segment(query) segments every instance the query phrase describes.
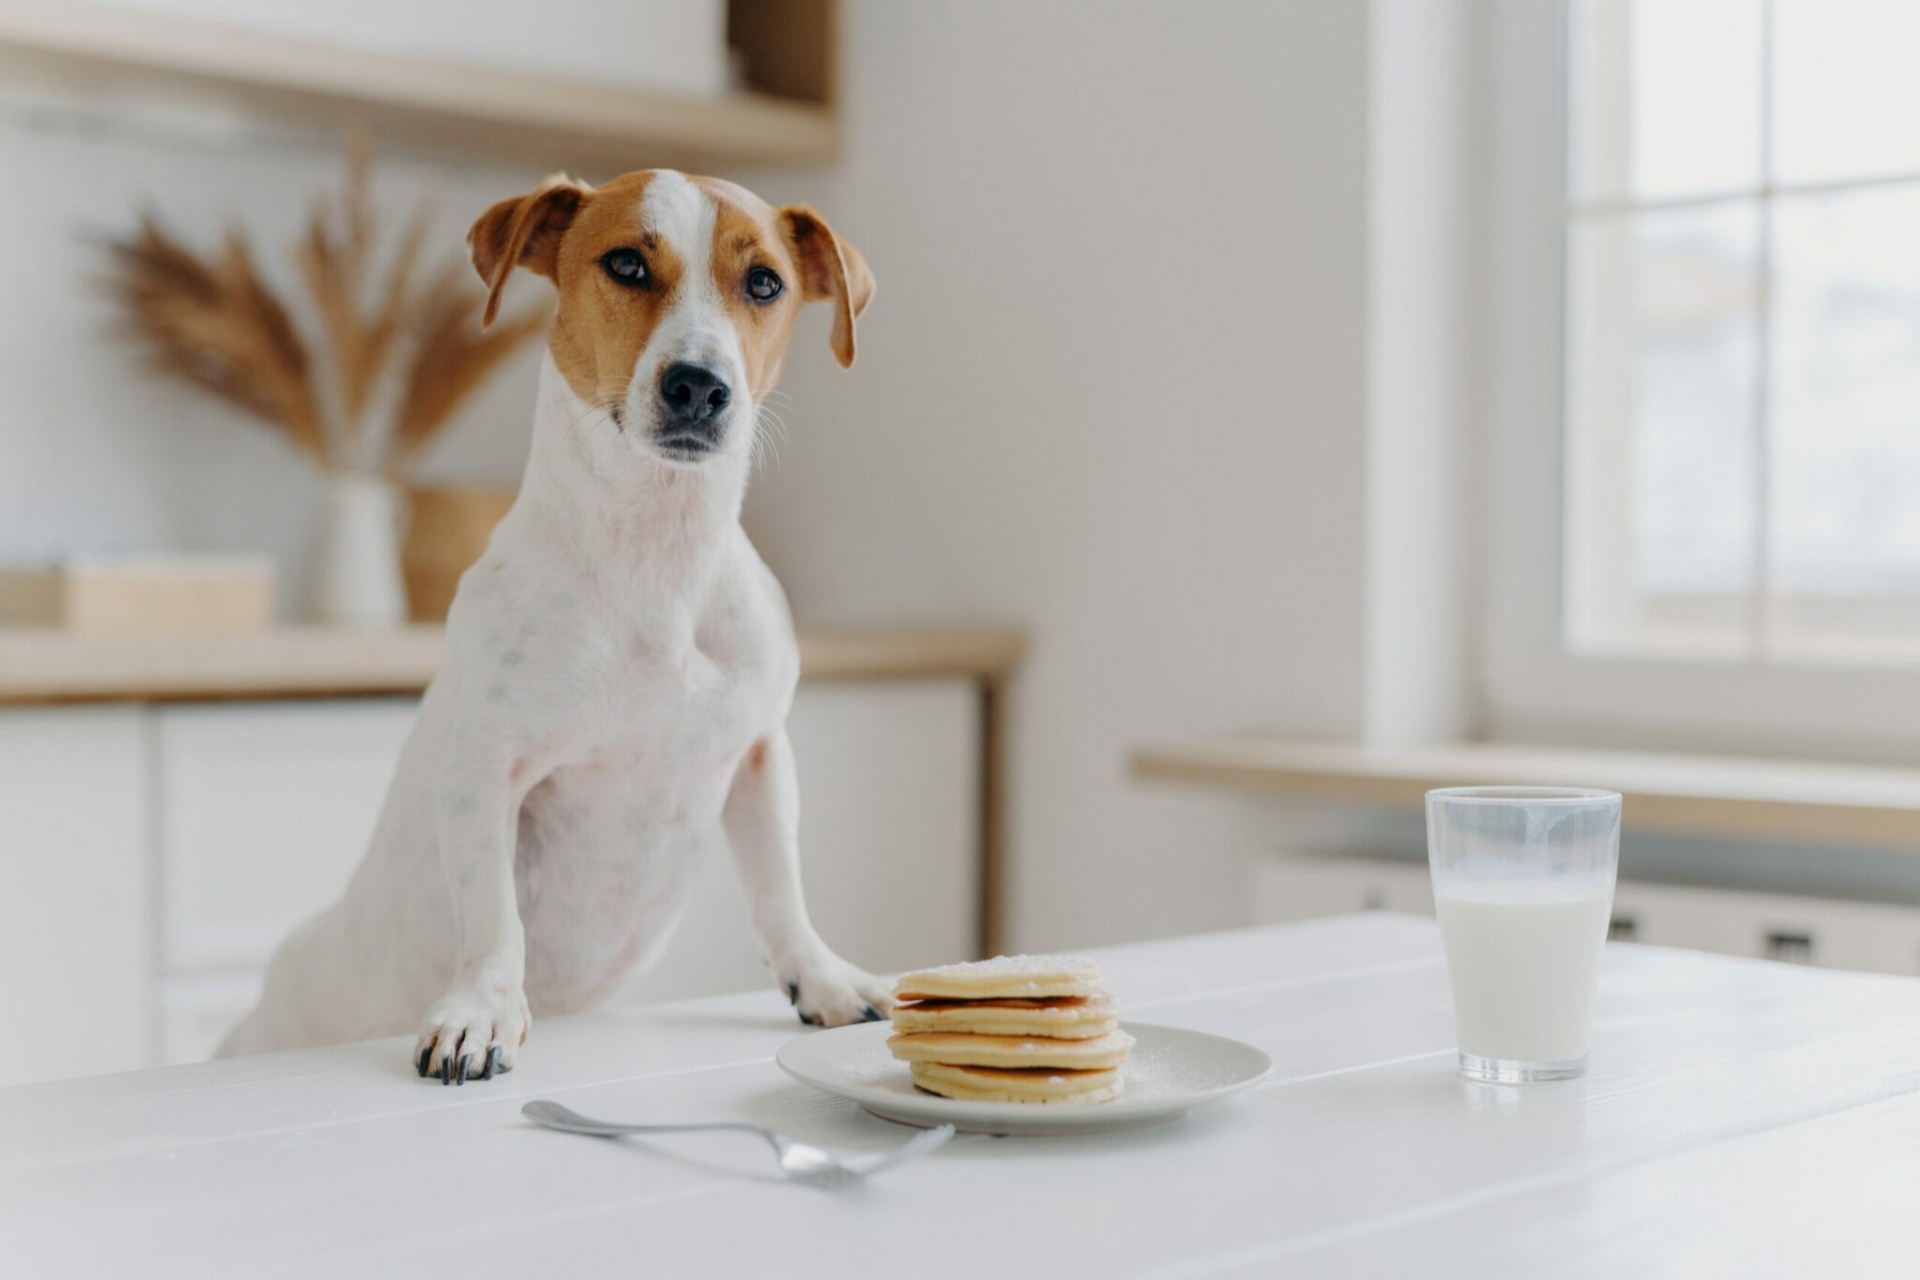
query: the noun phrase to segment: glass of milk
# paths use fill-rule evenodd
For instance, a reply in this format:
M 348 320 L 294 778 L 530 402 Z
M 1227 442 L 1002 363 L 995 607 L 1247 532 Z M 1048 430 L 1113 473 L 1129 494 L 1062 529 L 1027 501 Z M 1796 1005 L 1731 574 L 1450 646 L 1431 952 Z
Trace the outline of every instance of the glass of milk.
M 1611 791 L 1543 787 L 1466 787 L 1432 790 L 1426 796 L 1430 870 L 1452 988 L 1462 1075 L 1478 1080 L 1512 1084 L 1578 1076 L 1586 1070 L 1598 962 L 1608 929 L 1617 868 L 1621 797 Z

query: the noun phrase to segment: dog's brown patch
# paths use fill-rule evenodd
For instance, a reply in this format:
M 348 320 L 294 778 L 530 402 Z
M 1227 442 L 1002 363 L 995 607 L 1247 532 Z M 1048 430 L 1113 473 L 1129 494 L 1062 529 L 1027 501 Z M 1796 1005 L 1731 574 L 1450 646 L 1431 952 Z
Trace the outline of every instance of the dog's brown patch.
M 754 194 L 725 180 L 700 177 L 691 181 L 717 205 L 711 257 L 713 282 L 739 335 L 751 391 L 756 400 L 777 384 L 782 370 L 784 355 L 804 295 L 792 250 L 779 225 L 777 212 Z M 772 270 L 787 286 L 772 303 L 755 303 L 746 290 L 747 275 L 758 265 Z
M 677 247 L 639 222 L 640 206 L 652 173 L 628 174 L 596 189 L 568 230 L 562 244 L 557 281 L 562 294 L 550 342 L 557 366 L 576 394 L 592 405 L 608 407 L 623 403 L 639 356 L 681 285 L 686 265 Z M 617 248 L 638 248 L 645 258 L 651 284 L 645 288 L 628 287 L 610 278 L 600 264 L 605 254 Z
M 681 250 L 641 222 L 643 199 L 656 171 L 637 171 L 592 188 L 556 175 L 527 195 L 490 207 L 468 235 L 474 263 L 490 290 L 488 320 L 497 309 L 499 294 L 514 265 L 526 267 L 555 281 L 561 297 L 549 342 L 556 364 L 577 396 L 598 407 L 622 405 L 639 356 L 683 285 L 687 264 Z M 850 366 L 854 357 L 854 321 L 873 293 L 873 278 L 862 257 L 810 209 L 796 206 L 777 210 L 746 189 L 720 179 L 691 176 L 687 179 L 717 206 L 711 249 L 713 282 L 739 334 L 751 395 L 757 400 L 777 384 L 798 309 L 806 301 L 827 300 L 836 306 L 831 345 L 840 364 Z M 628 287 L 608 277 L 600 262 L 609 251 L 624 247 L 641 251 L 651 280 L 646 288 Z M 747 274 L 758 265 L 773 270 L 787 287 L 773 302 L 757 303 L 746 292 Z
M 482 320 L 483 328 L 495 319 L 504 285 L 514 268 L 521 265 L 558 282 L 557 254 L 562 238 L 590 189 L 557 173 L 548 177 L 530 194 L 495 203 L 475 223 L 467 235 L 472 262 L 490 292 Z

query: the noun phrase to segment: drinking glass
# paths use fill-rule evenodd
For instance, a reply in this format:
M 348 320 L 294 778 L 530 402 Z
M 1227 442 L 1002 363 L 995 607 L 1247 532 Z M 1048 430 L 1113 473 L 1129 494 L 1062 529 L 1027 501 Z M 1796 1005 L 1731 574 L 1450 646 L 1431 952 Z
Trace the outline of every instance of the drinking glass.
M 1576 1077 L 1586 1071 L 1598 962 L 1608 929 L 1617 870 L 1621 797 L 1612 791 L 1549 787 L 1460 787 L 1429 791 L 1426 796 L 1429 863 L 1453 995 L 1461 1074 L 1474 1080 L 1519 1083 Z

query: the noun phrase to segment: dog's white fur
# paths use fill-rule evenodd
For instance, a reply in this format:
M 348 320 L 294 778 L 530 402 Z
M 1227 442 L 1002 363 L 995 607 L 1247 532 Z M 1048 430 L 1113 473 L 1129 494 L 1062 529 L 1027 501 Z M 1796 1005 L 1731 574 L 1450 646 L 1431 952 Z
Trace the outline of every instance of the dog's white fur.
M 832 1025 L 873 1017 L 890 1002 L 883 984 L 835 956 L 812 929 L 802 901 L 796 846 L 797 788 L 784 726 L 798 675 L 798 652 L 783 592 L 738 523 L 757 425 L 739 335 L 708 269 L 716 200 L 682 176 L 662 171 L 647 185 L 638 215 L 644 228 L 671 245 L 688 267 L 635 364 L 622 406 L 586 403 L 548 355 L 542 369 L 531 451 L 520 496 L 462 582 L 448 621 L 450 661 L 428 688 L 365 859 L 340 902 L 292 933 L 271 961 L 261 1002 L 226 1038 L 224 1056 L 418 1031 L 414 1057 L 423 1074 L 466 1077 L 512 1066 L 532 1016 L 587 1009 L 664 948 L 702 859 L 731 849 L 772 974 L 808 1021 Z M 656 449 L 660 371 L 684 359 L 721 369 L 737 393 L 718 449 L 694 464 Z

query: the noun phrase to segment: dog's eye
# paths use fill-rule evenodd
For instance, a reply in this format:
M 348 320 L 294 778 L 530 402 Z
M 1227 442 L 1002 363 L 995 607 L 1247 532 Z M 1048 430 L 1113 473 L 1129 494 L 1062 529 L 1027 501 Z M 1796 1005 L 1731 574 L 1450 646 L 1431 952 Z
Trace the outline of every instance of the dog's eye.
M 638 251 L 628 248 L 617 248 L 605 254 L 601 260 L 603 268 L 614 279 L 624 284 L 644 284 L 648 278 L 648 271 L 644 260 Z
M 780 295 L 784 288 L 783 282 L 775 272 L 765 267 L 754 267 L 747 273 L 745 285 L 748 296 L 756 302 L 765 303 L 771 301 Z

